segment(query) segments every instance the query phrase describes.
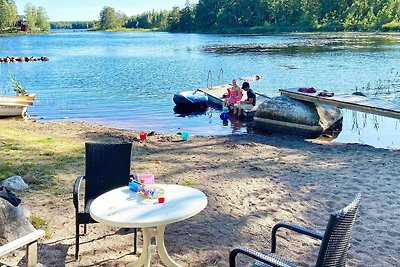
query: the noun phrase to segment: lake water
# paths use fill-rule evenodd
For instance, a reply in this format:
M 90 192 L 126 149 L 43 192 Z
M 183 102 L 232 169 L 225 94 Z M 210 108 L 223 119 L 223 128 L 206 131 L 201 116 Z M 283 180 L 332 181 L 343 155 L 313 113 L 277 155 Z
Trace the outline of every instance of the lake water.
M 155 131 L 163 133 L 176 133 L 184 130 L 194 135 L 246 134 L 248 130 L 245 122 L 232 121 L 225 127 L 219 117 L 219 111 L 211 109 L 207 112 L 185 116 L 174 112 L 173 93 L 181 91 L 206 87 L 208 72 L 212 70 L 212 84 L 228 83 L 234 78 L 259 74 L 264 79 L 251 83 L 252 88 L 270 96 L 277 96 L 279 88 L 311 86 L 336 92 L 352 93 L 356 88 L 392 85 L 398 79 L 396 67 L 400 66 L 400 39 L 397 35 L 355 34 L 286 34 L 263 36 L 148 33 L 60 32 L 46 35 L 32 35 L 8 37 L 0 37 L 0 56 L 49 56 L 49 62 L 37 62 L 0 64 L 1 88 L 10 88 L 8 76 L 12 72 L 28 91 L 38 94 L 34 105 L 28 108 L 29 114 L 45 121 L 64 120 L 84 121 L 139 131 Z M 388 148 L 400 148 L 398 120 L 344 110 L 344 120 L 343 129 L 336 140 L 340 142 L 353 142 Z M 220 48 L 243 45 L 260 45 L 266 48 L 264 52 L 251 52 L 239 50 L 232 53 L 210 51 L 204 48 Z M 389 94 L 382 97 L 398 100 L 398 94 Z M 224 77 L 217 77 L 222 68 Z

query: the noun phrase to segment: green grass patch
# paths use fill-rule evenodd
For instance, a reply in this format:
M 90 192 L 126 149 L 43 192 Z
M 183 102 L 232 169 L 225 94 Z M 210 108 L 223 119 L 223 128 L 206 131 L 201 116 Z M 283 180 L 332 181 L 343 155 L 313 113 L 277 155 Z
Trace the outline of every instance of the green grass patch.
M 399 32 L 400 30 L 400 22 L 396 21 L 392 21 L 392 22 L 384 24 L 383 26 L 382 24 L 382 31 L 394 31 Z
M 31 222 L 33 226 L 37 229 L 41 229 L 46 226 L 46 222 L 45 219 L 42 218 L 38 216 L 32 216 L 31 218 Z
M 8 36 L 23 35 L 34 34 L 38 34 L 49 33 L 49 31 L 33 30 L 35 31 L 22 31 L 18 28 L 10 28 L 8 29 L 0 30 L 0 36 Z
M 38 216 L 32 216 L 31 218 L 31 222 L 35 229 L 40 229 L 45 231 L 45 237 L 46 239 L 50 239 L 51 238 L 51 234 L 49 229 L 48 228 L 46 220 Z
M 4 36 L 21 35 L 26 33 L 18 29 L 14 28 L 8 28 L 10 29 L 0 30 L 0 36 Z
M 4 127 L 0 129 L 0 181 L 15 175 L 20 175 L 30 185 L 34 185 L 41 188 L 46 187 L 58 183 L 57 176 L 62 173 L 71 173 L 76 167 L 84 164 L 84 147 L 72 139 L 56 138 L 49 136 L 44 137 L 39 134 L 32 133 L 28 130 L 20 131 Z
M 183 181 L 183 185 L 189 186 L 193 185 L 197 184 L 196 183 L 193 179 L 189 177 L 190 178 L 185 178 Z

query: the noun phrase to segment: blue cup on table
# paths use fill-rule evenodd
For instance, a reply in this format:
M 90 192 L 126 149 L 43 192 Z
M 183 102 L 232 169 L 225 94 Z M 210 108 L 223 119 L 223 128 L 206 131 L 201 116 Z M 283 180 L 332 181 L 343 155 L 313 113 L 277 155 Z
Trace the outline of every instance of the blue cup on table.
M 129 189 L 135 192 L 139 192 L 138 191 L 141 185 L 139 182 L 135 181 L 130 181 L 128 185 Z
M 182 139 L 183 141 L 187 141 L 189 138 L 189 132 L 184 131 L 184 132 L 181 133 Z

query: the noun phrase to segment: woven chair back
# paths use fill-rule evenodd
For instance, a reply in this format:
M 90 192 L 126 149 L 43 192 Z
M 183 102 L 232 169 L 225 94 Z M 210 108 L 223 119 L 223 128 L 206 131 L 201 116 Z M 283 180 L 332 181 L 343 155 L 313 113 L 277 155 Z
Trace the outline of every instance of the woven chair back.
M 131 156 L 132 143 L 114 144 L 86 143 L 85 145 L 86 153 L 85 176 L 86 180 L 85 187 L 85 203 L 106 192 L 121 186 L 128 185 L 130 176 Z
M 361 194 L 358 194 L 351 204 L 342 209 L 331 214 L 321 245 L 316 266 L 319 267 L 345 267 L 346 265 L 347 255 L 352 227 L 353 227 L 359 206 Z

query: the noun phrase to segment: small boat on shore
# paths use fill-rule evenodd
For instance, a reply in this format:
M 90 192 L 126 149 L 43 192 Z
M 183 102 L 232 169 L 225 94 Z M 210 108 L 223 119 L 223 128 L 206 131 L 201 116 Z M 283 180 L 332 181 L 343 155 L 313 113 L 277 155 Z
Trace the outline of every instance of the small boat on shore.
M 24 117 L 26 114 L 27 106 L 29 106 L 24 104 L 6 103 L 0 103 L 0 117 L 9 117 L 20 116 Z
M 17 98 L 31 100 L 33 101 L 35 99 L 36 95 L 37 94 L 28 94 L 26 95 L 20 95 L 16 96 Z
M 9 104 L 15 104 L 28 105 L 32 105 L 35 99 L 36 95 L 37 94 L 29 94 L 27 95 L 19 95 L 15 96 L 5 95 L 0 95 L 0 104 L 4 104 L 2 103 Z
M 176 105 L 177 106 L 186 108 L 199 109 L 206 108 L 207 104 L 208 98 L 206 94 L 197 90 L 193 91 L 185 91 L 178 93 L 174 94 L 173 100 Z

